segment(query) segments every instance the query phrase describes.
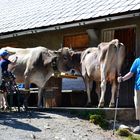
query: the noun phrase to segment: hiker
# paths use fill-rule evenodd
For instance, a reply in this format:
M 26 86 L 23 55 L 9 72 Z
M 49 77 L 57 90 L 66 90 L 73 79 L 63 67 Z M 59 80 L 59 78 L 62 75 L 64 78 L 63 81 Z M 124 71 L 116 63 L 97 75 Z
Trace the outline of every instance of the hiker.
M 8 59 L 10 55 L 10 54 L 9 52 L 4 50 L 5 51 L 1 50 L 0 53 L 0 65 L 2 72 L 2 79 L 3 79 L 6 77 L 8 78 L 8 76 L 11 76 L 11 72 L 13 68 L 15 68 L 16 63 L 17 59 L 17 56 L 13 62 L 12 62 L 9 60 Z M 0 92 L 4 95 L 0 95 L 1 97 L 1 102 L 0 100 L 1 104 L 1 108 L 6 109 L 8 107 L 7 96 L 5 84 L 4 80 L 2 80 L 2 81 L 0 88 Z
M 134 76 L 135 74 L 135 78 L 134 93 L 134 100 L 135 108 L 136 116 L 136 120 L 139 120 L 139 127 L 140 125 L 140 57 L 139 57 L 135 59 L 131 67 L 129 72 L 123 76 L 119 76 L 118 78 L 118 82 L 122 82 L 127 80 Z

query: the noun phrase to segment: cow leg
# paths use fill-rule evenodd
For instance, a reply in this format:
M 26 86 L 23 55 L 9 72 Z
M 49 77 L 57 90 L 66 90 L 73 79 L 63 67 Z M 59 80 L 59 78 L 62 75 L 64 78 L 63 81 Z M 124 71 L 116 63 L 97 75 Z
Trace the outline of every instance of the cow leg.
M 101 89 L 100 91 L 100 83 L 98 82 L 96 82 L 96 90 L 95 90 L 98 97 L 98 101 L 99 101 L 101 96 L 100 93 Z
M 111 99 L 109 106 L 111 108 L 115 107 L 115 95 L 117 88 L 117 86 L 116 81 L 113 81 L 111 91 L 112 94 Z
M 42 108 L 42 101 L 41 103 L 42 100 L 43 95 L 42 97 L 42 95 L 45 90 L 44 88 L 39 88 L 38 97 L 38 107 L 41 108 Z
M 44 82 L 45 80 L 44 84 L 41 84 L 43 85 L 39 88 L 38 97 L 38 106 L 39 108 L 42 107 L 41 100 L 42 102 L 42 94 L 44 93 L 47 82 L 50 78 L 52 75 L 52 71 L 51 71 L 48 73 L 47 74 L 46 78 L 44 75 L 45 79 Z
M 106 72 L 107 74 L 106 69 L 104 64 L 101 64 L 101 97 L 99 102 L 98 107 L 104 107 L 104 99 L 106 88 L 107 81 L 106 80 Z
M 23 104 L 24 104 L 25 109 L 28 109 L 28 99 L 30 95 L 30 86 L 29 77 L 27 76 L 25 76 L 25 83 L 24 81 L 25 87 L 25 96 Z
M 38 103 L 37 104 L 38 108 L 41 108 L 43 106 L 41 105 L 42 95 L 43 89 L 41 88 L 39 88 L 38 95 Z
M 101 83 L 101 97 L 99 101 L 98 107 L 104 107 L 104 99 L 106 88 L 106 80 L 103 80 Z
M 92 89 L 93 83 L 86 75 L 85 80 L 87 93 L 87 102 L 86 106 L 91 106 L 91 98 L 90 94 Z

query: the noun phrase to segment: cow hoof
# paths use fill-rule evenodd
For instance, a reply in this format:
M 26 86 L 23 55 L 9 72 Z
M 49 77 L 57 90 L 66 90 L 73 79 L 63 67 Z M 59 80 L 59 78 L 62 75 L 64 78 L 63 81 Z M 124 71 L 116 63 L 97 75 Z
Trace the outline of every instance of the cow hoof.
M 18 111 L 21 112 L 27 111 L 26 110 L 24 106 L 23 106 L 21 106 Z
M 104 106 L 104 102 L 100 102 L 102 103 L 99 103 L 98 108 L 103 108 Z
M 114 108 L 115 107 L 115 103 L 110 103 L 109 106 L 109 108 Z
M 87 107 L 92 107 L 92 104 L 90 103 L 88 103 L 84 106 Z
M 10 110 L 10 107 L 9 106 L 5 106 L 4 105 L 3 110 L 6 111 Z
M 7 109 L 5 107 L 1 107 L 1 110 L 4 111 Z
M 27 105 L 23 105 L 22 108 L 23 111 L 28 111 L 29 110 Z
M 42 105 L 38 105 L 38 109 L 40 109 L 44 107 Z

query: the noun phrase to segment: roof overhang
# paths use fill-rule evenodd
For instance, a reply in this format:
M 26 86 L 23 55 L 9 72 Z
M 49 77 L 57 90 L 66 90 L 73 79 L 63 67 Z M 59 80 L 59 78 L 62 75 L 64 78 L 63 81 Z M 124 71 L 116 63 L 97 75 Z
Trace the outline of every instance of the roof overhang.
M 139 17 L 140 16 L 140 12 L 136 12 L 134 13 L 130 13 L 121 15 L 119 14 L 114 16 L 112 15 L 105 17 L 99 17 L 95 19 L 82 20 L 80 21 L 75 22 L 67 23 L 56 25 L 46 27 L 38 28 L 29 29 L 25 30 L 15 31 L 4 33 L 0 35 L 0 39 L 2 39 L 14 37 L 25 35 L 33 34 L 38 33 L 49 31 L 53 31 L 58 30 L 70 28 L 82 26 L 93 24 L 104 22 L 115 21 L 115 20 L 124 19 L 135 17 Z

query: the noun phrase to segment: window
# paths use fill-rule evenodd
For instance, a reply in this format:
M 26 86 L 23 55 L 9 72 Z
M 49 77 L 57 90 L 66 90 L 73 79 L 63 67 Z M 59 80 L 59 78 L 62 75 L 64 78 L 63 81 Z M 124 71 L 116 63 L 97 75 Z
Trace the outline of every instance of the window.
M 71 35 L 64 36 L 63 45 L 63 46 L 68 47 L 70 47 L 74 49 L 75 50 L 82 50 L 88 47 L 89 45 L 89 38 L 87 33 L 81 33 L 83 34 Z

